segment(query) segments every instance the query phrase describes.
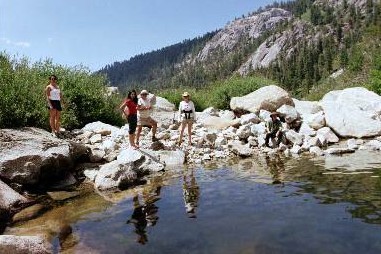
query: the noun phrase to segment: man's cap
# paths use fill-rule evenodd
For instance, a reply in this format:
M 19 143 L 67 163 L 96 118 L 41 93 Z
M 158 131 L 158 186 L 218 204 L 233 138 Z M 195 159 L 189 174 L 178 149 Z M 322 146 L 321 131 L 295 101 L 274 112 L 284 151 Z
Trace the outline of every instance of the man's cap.
M 273 112 L 269 115 L 272 116 L 279 116 L 279 113 L 277 112 Z
M 147 90 L 143 90 L 139 93 L 142 94 L 149 94 Z

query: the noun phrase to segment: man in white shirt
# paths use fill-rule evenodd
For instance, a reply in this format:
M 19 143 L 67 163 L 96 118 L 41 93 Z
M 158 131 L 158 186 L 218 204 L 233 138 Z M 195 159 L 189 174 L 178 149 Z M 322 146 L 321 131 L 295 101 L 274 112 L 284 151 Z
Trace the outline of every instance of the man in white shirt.
M 157 123 L 151 116 L 152 107 L 151 102 L 152 99 L 156 99 L 154 95 L 152 98 L 148 98 L 148 94 L 149 94 L 147 90 L 142 90 L 140 94 L 140 97 L 138 101 L 137 112 L 138 121 L 137 123 L 137 127 L 136 144 L 140 143 L 139 142 L 140 136 L 142 129 L 143 126 L 146 126 L 152 128 L 152 141 L 157 141 L 156 134 L 157 127 Z

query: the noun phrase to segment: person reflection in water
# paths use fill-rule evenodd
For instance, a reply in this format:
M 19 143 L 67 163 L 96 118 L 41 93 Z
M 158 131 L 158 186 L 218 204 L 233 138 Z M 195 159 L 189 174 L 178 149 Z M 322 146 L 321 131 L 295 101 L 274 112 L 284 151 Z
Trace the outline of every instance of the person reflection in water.
M 148 241 L 148 236 L 146 230 L 147 226 L 153 226 L 157 224 L 158 218 L 157 214 L 158 208 L 154 203 L 159 200 L 160 191 L 161 187 L 156 187 L 153 191 L 149 190 L 147 191 L 143 191 L 142 197 L 143 199 L 143 204 L 141 204 L 139 200 L 139 196 L 137 195 L 133 197 L 133 201 L 134 209 L 130 219 L 127 222 L 127 224 L 133 224 L 135 228 L 134 232 L 138 235 L 137 242 L 143 245 Z
M 192 169 L 190 175 L 188 175 L 186 171 L 183 177 L 183 194 L 185 205 L 186 211 L 189 218 L 196 218 L 196 209 L 200 194 L 199 186 L 197 184 L 196 179 L 193 174 L 193 170 Z
M 277 154 L 271 157 L 270 156 L 266 156 L 266 164 L 269 169 L 273 179 L 273 184 L 281 184 L 283 179 L 283 175 L 282 175 L 285 170 L 284 164 L 281 157 Z

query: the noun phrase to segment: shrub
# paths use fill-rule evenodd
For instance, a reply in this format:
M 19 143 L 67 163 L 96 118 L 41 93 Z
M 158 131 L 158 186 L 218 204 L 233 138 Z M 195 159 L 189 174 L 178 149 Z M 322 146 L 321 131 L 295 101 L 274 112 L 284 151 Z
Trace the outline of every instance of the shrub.
M 122 97 L 117 96 L 106 96 L 105 89 L 106 80 L 104 76 L 98 75 L 92 75 L 89 70 L 82 66 L 70 68 L 63 66 L 53 64 L 51 60 L 42 61 L 32 64 L 25 58 L 19 59 L 13 59 L 4 53 L 0 53 L 0 128 L 14 128 L 28 126 L 33 126 L 48 129 L 48 113 L 44 91 L 45 88 L 48 84 L 48 77 L 52 74 L 58 75 L 58 83 L 63 93 L 66 104 L 62 113 L 62 127 L 69 129 L 78 128 L 88 123 L 95 121 L 100 121 L 115 125 L 122 125 L 123 121 L 117 109 Z

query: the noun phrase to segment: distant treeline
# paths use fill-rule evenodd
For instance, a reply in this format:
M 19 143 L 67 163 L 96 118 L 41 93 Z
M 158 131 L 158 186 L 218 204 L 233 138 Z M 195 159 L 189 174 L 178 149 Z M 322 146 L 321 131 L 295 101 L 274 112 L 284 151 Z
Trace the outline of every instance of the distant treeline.
M 217 31 L 214 31 L 191 40 L 189 39 L 182 42 L 147 53 L 137 55 L 128 60 L 121 62 L 115 62 L 112 64 L 108 65 L 96 73 L 106 74 L 111 85 L 117 86 L 123 90 L 127 87 L 147 87 L 147 85 L 152 88 L 158 87 L 167 86 L 168 80 L 175 75 L 176 64 L 184 61 L 186 56 L 199 51 L 211 37 L 212 38 Z

